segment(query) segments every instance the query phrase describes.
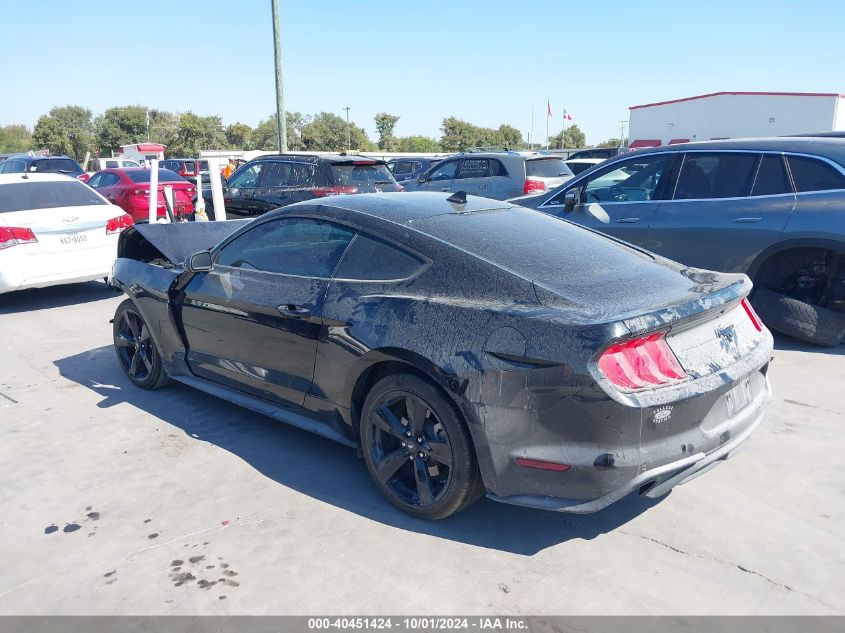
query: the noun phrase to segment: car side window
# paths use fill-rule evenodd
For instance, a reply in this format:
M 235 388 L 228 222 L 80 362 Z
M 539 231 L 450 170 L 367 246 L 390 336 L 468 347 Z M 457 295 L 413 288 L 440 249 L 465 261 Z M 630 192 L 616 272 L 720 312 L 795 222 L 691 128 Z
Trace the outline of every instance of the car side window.
M 508 177 L 508 173 L 505 167 L 502 162 L 496 159 L 490 159 L 491 173 L 492 177 Z
M 423 261 L 399 248 L 379 239 L 358 233 L 345 253 L 333 276 L 334 278 L 348 280 L 381 281 L 404 279 L 413 275 L 424 265 Z
M 796 190 L 800 192 L 819 191 L 841 189 L 845 189 L 845 176 L 829 164 L 814 158 L 794 156 L 788 156 L 787 159 Z
M 762 157 L 751 192 L 751 196 L 777 195 L 787 193 L 792 193 L 792 189 L 784 163 L 782 155 L 764 154 Z
M 413 172 L 413 163 L 405 161 L 401 161 L 393 164 L 392 172 L 396 175 L 402 175 L 409 174 Z
M 675 190 L 674 200 L 690 199 L 709 199 L 748 196 L 750 190 L 758 155 L 731 152 L 717 153 L 686 153 Z
M 490 174 L 490 160 L 482 158 L 464 158 L 456 177 L 457 179 L 480 178 L 488 177 Z
M 461 161 L 455 160 L 453 161 L 448 161 L 440 165 L 432 171 L 428 179 L 428 180 L 433 181 L 451 180 L 454 179 L 460 162 Z
M 256 187 L 257 183 L 265 164 L 263 163 L 256 163 L 252 165 L 245 166 L 234 174 L 228 180 L 228 186 L 231 188 L 249 188 Z
M 102 177 L 99 186 L 102 187 L 107 187 L 115 185 L 119 182 L 120 178 L 117 174 L 110 173 L 106 173 L 102 175 Z
M 7 160 L 3 165 L 3 173 L 21 173 L 25 171 L 25 165 L 24 161 L 16 160 Z
M 305 164 L 297 163 L 276 161 L 267 163 L 264 167 L 261 175 L 259 186 L 264 187 L 300 187 L 310 184 L 314 171 L 314 166 Z
M 87 184 L 91 187 L 96 189 L 100 186 L 100 182 L 103 176 L 102 172 L 93 176 L 88 180 Z
M 216 261 L 217 265 L 267 272 L 318 278 L 329 278 L 347 247 L 355 234 L 354 230 L 329 222 L 303 218 L 286 218 L 263 223 L 240 235 L 219 250 Z
M 664 154 L 648 155 L 614 164 L 595 174 L 588 180 L 582 196 L 582 202 L 588 204 L 597 202 L 602 203 L 644 201 L 655 199 L 669 173 L 675 157 L 674 152 Z M 560 204 L 563 204 L 563 195 L 560 195 Z

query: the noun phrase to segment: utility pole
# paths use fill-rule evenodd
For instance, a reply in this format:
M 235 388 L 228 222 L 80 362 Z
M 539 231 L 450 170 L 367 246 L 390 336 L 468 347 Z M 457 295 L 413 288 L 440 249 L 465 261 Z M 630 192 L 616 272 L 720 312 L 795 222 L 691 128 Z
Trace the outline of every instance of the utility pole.
M 279 22 L 278 0 L 271 0 L 271 6 L 273 27 L 274 45 L 275 83 L 276 90 L 277 112 L 277 132 L 278 148 L 280 153 L 287 153 L 287 136 L 282 74 L 281 40 Z
M 146 115 L 145 119 L 146 123 L 146 139 L 149 144 L 150 140 L 150 115 L 149 108 L 147 108 L 146 111 Z
M 625 140 L 625 125 L 629 122 L 626 120 L 619 120 L 620 128 L 620 147 L 626 147 Z
M 351 129 L 350 125 L 349 114 L 350 106 L 347 106 L 341 109 L 346 111 L 347 131 L 347 150 L 351 150 Z

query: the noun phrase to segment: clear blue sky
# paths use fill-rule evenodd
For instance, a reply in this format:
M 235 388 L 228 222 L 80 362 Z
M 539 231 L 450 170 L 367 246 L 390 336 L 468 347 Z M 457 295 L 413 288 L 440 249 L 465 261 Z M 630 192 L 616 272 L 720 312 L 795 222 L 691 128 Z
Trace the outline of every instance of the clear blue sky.
M 329 111 L 344 116 L 341 107 L 351 106 L 350 117 L 374 136 L 373 114 L 383 110 L 401 116 L 395 133 L 438 136 L 442 117 L 454 115 L 483 126 L 509 123 L 527 132 L 534 105 L 536 139 L 544 136 L 546 99 L 552 100 L 551 131 L 560 131 L 560 110 L 565 106 L 593 144 L 618 134 L 619 120 L 627 118 L 630 105 L 724 90 L 845 92 L 845 69 L 842 52 L 845 3 L 840 0 L 625 1 L 585 2 L 530 0 L 377 1 L 281 0 L 286 109 L 306 113 Z M 5 55 L 0 102 L 0 125 L 21 122 L 31 126 L 54 105 L 80 104 L 98 113 L 111 106 L 139 104 L 161 109 L 220 115 L 226 124 L 239 121 L 253 125 L 275 111 L 270 0 L 219 1 L 215 0 L 42 0 L 23 2 L 3 0 L 0 37 Z M 214 52 L 204 53 L 200 45 L 212 45 Z

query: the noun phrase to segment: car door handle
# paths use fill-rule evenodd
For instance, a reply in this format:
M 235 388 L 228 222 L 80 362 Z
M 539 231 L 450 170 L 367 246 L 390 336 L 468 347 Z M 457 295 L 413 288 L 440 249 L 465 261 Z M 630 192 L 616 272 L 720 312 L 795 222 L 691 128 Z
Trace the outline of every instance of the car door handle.
M 450 191 L 450 187 L 444 187 L 446 188 L 442 188 L 442 191 L 446 192 Z
M 311 310 L 304 306 L 296 304 L 282 304 L 277 307 L 277 309 L 282 315 L 295 318 L 308 318 L 311 314 Z
M 481 184 L 483 185 L 480 185 L 480 189 L 485 189 L 489 186 L 485 184 Z
M 626 218 L 621 218 L 617 220 L 617 223 L 636 223 L 640 221 L 640 218 L 636 217 L 630 217 Z
M 733 221 L 735 223 L 755 223 L 761 221 L 763 217 L 740 217 L 738 218 L 734 218 Z

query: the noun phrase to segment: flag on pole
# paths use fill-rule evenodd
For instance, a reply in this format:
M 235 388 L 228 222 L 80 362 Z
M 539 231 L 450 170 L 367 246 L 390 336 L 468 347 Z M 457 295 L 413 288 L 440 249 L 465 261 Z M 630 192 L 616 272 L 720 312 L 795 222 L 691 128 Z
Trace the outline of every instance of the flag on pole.
M 565 111 L 564 112 L 564 118 L 567 120 L 573 120 L 573 117 Z
M 547 115 L 548 117 L 552 117 L 553 115 L 552 110 L 550 106 L 550 101 L 547 100 Z

